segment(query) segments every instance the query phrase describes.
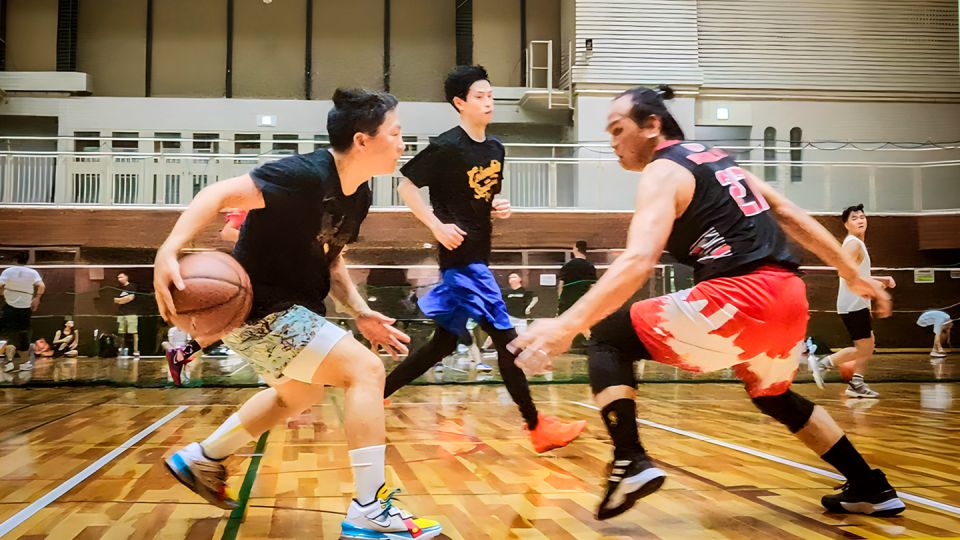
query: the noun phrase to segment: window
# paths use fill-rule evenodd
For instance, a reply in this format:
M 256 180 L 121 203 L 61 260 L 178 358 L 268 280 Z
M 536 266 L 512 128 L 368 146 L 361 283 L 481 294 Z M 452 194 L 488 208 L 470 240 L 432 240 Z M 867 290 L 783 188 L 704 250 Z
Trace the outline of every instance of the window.
M 169 139 L 167 140 L 154 141 L 154 151 L 158 153 L 179 153 L 181 148 L 181 141 L 180 143 L 181 133 L 162 132 L 158 132 L 153 136 L 158 139 Z
M 296 154 L 298 151 L 297 135 L 293 134 L 275 134 L 273 137 L 272 153 L 278 155 L 289 155 Z
M 100 132 L 90 132 L 84 131 L 82 132 L 75 132 L 74 136 L 78 138 L 75 142 L 75 152 L 98 152 L 100 149 L 100 141 L 96 138 L 100 137 Z
M 237 134 L 235 137 L 235 154 L 254 155 L 260 155 L 260 134 Z
M 764 148 L 763 159 L 766 164 L 777 161 L 777 153 L 775 148 L 777 144 L 776 137 L 776 129 L 773 127 L 767 127 L 764 132 Z M 764 166 L 764 180 L 769 183 L 777 181 L 777 164 L 768 164 Z
M 193 149 L 194 153 L 207 154 L 214 154 L 219 153 L 219 143 L 216 139 L 220 137 L 215 133 L 193 133 Z
M 800 127 L 793 127 L 790 132 L 790 151 L 791 169 L 790 176 L 791 182 L 798 182 L 802 181 L 802 168 L 799 164 L 802 160 L 802 151 L 801 147 L 802 131 Z

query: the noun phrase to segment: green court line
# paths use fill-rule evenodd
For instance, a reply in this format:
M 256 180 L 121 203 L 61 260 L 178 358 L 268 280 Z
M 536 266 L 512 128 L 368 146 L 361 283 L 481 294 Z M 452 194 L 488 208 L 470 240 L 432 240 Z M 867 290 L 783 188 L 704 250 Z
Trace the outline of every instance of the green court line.
M 264 451 L 269 433 L 269 431 L 262 434 L 258 441 L 253 455 L 246 471 L 238 497 L 238 506 L 232 511 L 230 515 L 221 540 L 236 540 L 239 528 L 243 520 L 251 492 L 259 467 Z

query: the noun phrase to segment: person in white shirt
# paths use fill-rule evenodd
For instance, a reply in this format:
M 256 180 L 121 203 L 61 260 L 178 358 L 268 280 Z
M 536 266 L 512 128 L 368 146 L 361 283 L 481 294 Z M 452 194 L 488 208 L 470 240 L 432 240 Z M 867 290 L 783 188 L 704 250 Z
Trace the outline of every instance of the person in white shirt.
M 45 290 L 45 285 L 39 273 L 35 270 L 26 266 L 30 256 L 26 252 L 15 255 L 15 265 L 4 270 L 0 275 L 0 292 L 5 303 L 0 316 L 0 335 L 11 340 L 13 345 L 22 353 L 26 353 L 29 349 L 29 344 L 31 340 L 31 315 L 38 307 Z
M 877 398 L 880 394 L 869 387 L 864 381 L 867 363 L 874 351 L 875 337 L 872 328 L 871 305 L 870 301 L 852 292 L 844 280 L 840 279 L 837 300 L 837 310 L 853 342 L 853 346 L 845 348 L 835 353 L 818 360 L 814 357 L 808 357 L 809 366 L 816 382 L 822 389 L 822 371 L 839 366 L 844 379 L 853 367 L 845 394 L 850 397 L 863 398 Z M 872 278 L 882 287 L 892 289 L 897 285 L 891 276 L 871 276 L 871 259 L 865 243 L 867 222 L 862 203 L 845 209 L 840 216 L 848 233 L 842 244 L 843 249 L 857 263 L 860 276 Z
M 930 353 L 930 357 L 941 358 L 947 356 L 942 345 L 944 340 L 949 344 L 950 332 L 953 326 L 953 321 L 948 313 L 937 310 L 929 310 L 922 313 L 917 321 L 917 325 L 923 327 L 931 327 L 935 335 L 933 347 Z

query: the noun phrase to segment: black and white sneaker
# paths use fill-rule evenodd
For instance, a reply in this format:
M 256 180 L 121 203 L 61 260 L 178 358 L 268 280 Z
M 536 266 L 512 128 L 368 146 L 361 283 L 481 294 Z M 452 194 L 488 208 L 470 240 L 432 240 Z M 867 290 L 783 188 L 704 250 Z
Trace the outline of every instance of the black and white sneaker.
M 632 459 L 615 459 L 609 467 L 609 475 L 605 493 L 597 511 L 597 519 L 604 520 L 620 515 L 630 509 L 638 500 L 655 492 L 664 484 L 666 474 L 655 466 L 645 455 Z
M 868 486 L 854 486 L 847 482 L 840 486 L 841 493 L 823 496 L 820 503 L 830 512 L 843 513 L 857 513 L 875 516 L 892 516 L 902 513 L 906 506 L 899 498 L 896 492 L 886 479 L 884 473 L 878 469 L 873 469 L 874 479 Z

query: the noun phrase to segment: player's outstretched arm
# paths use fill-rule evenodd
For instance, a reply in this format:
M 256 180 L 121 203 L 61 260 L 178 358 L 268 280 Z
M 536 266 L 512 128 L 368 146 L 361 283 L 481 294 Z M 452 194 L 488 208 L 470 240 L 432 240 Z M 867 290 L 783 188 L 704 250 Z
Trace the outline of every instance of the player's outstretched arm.
M 653 163 L 645 169 L 640 179 L 636 197 L 636 211 L 630 224 L 626 248 L 591 289 L 563 314 L 555 319 L 543 319 L 536 322 L 511 343 L 511 348 L 520 351 L 516 363 L 529 375 L 541 373 L 550 367 L 550 357 L 568 350 L 575 336 L 588 330 L 594 325 L 621 307 L 650 277 L 662 253 L 677 215 L 678 193 L 687 183 L 691 184 L 695 181 L 688 171 L 673 163 L 661 160 Z
M 892 308 L 890 297 L 875 280 L 860 277 L 853 259 L 827 229 L 794 203 L 775 190 L 772 186 L 762 181 L 750 172 L 745 171 L 751 190 L 763 196 L 769 204 L 775 218 L 789 237 L 806 249 L 812 252 L 826 264 L 836 268 L 841 278 L 845 279 L 853 292 L 872 299 L 874 314 L 879 317 L 889 316 Z
M 358 329 L 371 344 L 371 348 L 376 354 L 381 348 L 397 359 L 399 354 L 409 354 L 406 344 L 410 342 L 410 337 L 400 330 L 392 326 L 396 320 L 370 309 L 363 297 L 350 277 L 348 269 L 342 255 L 330 266 L 331 295 L 345 307 L 350 315 L 355 319 Z
M 181 215 L 170 234 L 158 250 L 154 264 L 154 286 L 158 307 L 162 317 L 169 322 L 169 316 L 176 313 L 169 290 L 171 284 L 182 290 L 184 286 L 179 270 L 177 255 L 204 227 L 217 217 L 221 209 L 233 207 L 250 210 L 265 207 L 262 194 L 248 173 L 244 175 L 215 183 L 200 191 Z

